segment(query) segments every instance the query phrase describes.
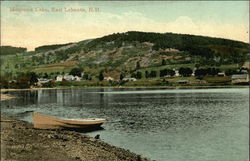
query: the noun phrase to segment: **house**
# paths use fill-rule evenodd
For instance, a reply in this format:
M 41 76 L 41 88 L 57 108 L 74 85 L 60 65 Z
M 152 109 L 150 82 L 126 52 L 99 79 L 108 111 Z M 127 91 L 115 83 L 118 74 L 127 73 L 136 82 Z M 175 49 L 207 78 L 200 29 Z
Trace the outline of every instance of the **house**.
M 62 75 L 58 75 L 56 78 L 56 81 L 62 81 L 63 80 L 63 76 Z
M 73 75 L 64 75 L 63 78 L 64 79 L 68 81 L 73 81 L 75 79 Z
M 240 70 L 241 73 L 248 74 L 248 70 L 244 69 Z
M 109 81 L 114 81 L 114 78 L 110 77 L 104 77 L 104 80 Z
M 226 76 L 225 75 L 225 73 L 223 72 L 219 72 L 217 75 L 217 76 L 222 77 Z
M 236 74 L 232 75 L 231 79 L 233 84 L 248 84 L 249 82 L 249 75 L 247 74 Z
M 249 69 L 250 69 L 250 61 L 246 61 L 246 63 L 245 61 L 243 65 L 242 68 Z
M 180 84 L 188 84 L 190 82 L 187 80 L 178 80 L 177 83 Z
M 175 76 L 177 77 L 181 76 L 180 75 L 178 70 L 174 70 L 175 72 Z
M 81 77 L 71 75 L 67 75 L 61 76 L 63 75 L 59 75 L 56 77 L 56 81 L 61 81 L 65 80 L 70 81 L 80 81 L 81 79 Z
M 74 79 L 74 81 L 80 81 L 81 79 L 81 77 L 77 76 L 75 76 Z
M 121 80 L 126 81 L 137 81 L 137 79 L 135 78 L 124 78 Z
M 50 82 L 52 79 L 40 78 L 38 78 L 38 82 L 37 83 L 36 82 L 37 86 L 42 86 L 42 84 Z
M 206 84 L 208 82 L 205 80 L 196 80 L 195 83 L 200 84 Z

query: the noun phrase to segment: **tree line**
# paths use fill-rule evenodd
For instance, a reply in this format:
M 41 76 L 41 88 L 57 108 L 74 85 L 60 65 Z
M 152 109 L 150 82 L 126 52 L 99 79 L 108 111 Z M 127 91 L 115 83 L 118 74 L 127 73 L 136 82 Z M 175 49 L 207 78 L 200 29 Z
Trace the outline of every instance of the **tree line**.
M 13 54 L 22 53 L 27 51 L 27 48 L 19 47 L 5 46 L 0 46 L 1 55 L 8 55 Z

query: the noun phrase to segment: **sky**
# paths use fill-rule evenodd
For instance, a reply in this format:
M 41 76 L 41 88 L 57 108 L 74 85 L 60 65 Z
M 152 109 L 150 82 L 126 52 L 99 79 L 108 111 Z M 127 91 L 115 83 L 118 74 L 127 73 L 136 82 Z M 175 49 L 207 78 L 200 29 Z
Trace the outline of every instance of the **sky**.
M 190 34 L 224 38 L 242 41 L 249 43 L 249 1 L 126 1 L 84 1 L 6 1 L 1 1 L 1 45 L 8 45 L 20 47 L 25 47 L 29 50 L 34 50 L 34 48 L 42 45 L 57 44 L 82 41 L 82 40 L 95 38 L 114 33 L 132 31 L 156 32 L 163 33 L 168 32 Z

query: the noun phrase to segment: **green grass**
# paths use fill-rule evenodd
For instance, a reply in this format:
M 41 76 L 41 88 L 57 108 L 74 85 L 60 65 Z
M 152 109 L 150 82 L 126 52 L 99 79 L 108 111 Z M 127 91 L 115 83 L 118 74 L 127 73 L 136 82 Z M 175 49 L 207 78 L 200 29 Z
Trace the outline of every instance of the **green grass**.
M 39 67 L 34 69 L 31 71 L 38 73 L 49 73 L 47 74 L 52 73 L 59 72 L 63 72 L 67 73 L 71 71 L 70 70 L 74 67 Z
M 195 68 L 195 64 L 170 64 L 172 65 L 158 66 L 152 67 L 142 68 L 136 71 L 139 71 L 144 73 L 146 71 L 159 71 L 165 69 L 174 69 L 179 70 L 180 67 L 181 69 L 181 67 L 194 69 Z M 236 64 L 229 64 L 227 65 L 223 65 L 216 67 L 218 66 L 202 66 L 199 68 L 219 68 L 221 71 L 225 71 L 229 69 L 238 69 L 240 66 Z
M 193 68 L 194 68 L 195 65 L 193 64 L 172 64 L 170 65 L 158 66 L 152 67 L 142 68 L 137 71 L 139 71 L 143 72 L 148 71 L 157 71 L 165 69 L 175 69 L 177 70 L 182 67 L 188 68 L 186 67 Z
M 213 83 L 217 84 L 220 83 L 218 84 L 225 83 L 230 83 L 231 82 L 231 78 L 227 76 L 225 77 L 215 77 L 208 76 L 204 77 L 204 80 L 208 82 L 209 83 Z
M 77 87 L 77 86 L 79 87 L 83 86 L 83 87 L 87 86 L 85 87 L 98 86 L 111 86 L 111 84 L 107 81 L 91 80 L 93 81 L 70 81 L 60 82 L 56 82 L 56 87 L 66 87 L 64 86 L 68 87 L 72 86 Z

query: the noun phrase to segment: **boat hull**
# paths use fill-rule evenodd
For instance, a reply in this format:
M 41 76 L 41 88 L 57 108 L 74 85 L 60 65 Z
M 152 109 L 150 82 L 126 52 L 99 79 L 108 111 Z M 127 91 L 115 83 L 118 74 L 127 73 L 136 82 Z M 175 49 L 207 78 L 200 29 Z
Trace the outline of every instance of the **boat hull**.
M 34 128 L 41 129 L 91 129 L 100 128 L 101 125 L 107 121 L 103 119 L 101 119 L 84 121 L 73 120 L 57 118 L 44 115 L 36 113 L 33 113 L 33 120 Z

